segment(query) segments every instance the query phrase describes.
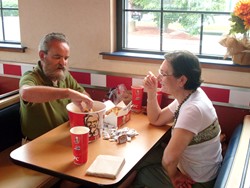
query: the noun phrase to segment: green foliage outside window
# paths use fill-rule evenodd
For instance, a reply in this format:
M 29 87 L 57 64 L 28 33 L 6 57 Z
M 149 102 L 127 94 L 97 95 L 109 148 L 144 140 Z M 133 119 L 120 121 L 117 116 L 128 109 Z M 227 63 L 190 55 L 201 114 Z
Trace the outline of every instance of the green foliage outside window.
M 18 0 L 2 0 L 1 3 L 1 8 L 3 11 L 3 16 L 19 16 L 18 7 Z
M 226 4 L 225 0 L 217 0 L 209 1 L 207 4 L 205 1 L 195 0 L 169 0 L 167 1 L 163 1 L 163 10 L 166 11 L 170 10 L 183 11 L 222 11 L 226 5 Z M 174 23 L 176 22 L 180 23 L 185 30 L 187 32 L 194 35 L 199 33 L 200 31 L 200 26 L 196 24 L 199 23 L 198 19 L 199 20 L 201 19 L 200 14 L 191 13 L 179 13 L 165 12 L 163 16 L 164 31 L 167 31 L 168 26 L 170 23 Z M 137 7 L 141 9 L 148 10 L 159 10 L 160 6 L 160 1 L 158 0 L 131 0 L 130 3 L 131 3 L 133 7 Z M 209 23 L 213 22 L 213 16 L 209 15 L 204 15 L 204 20 Z M 153 11 L 155 21 L 159 25 L 160 21 L 160 17 L 159 13 L 154 13 Z

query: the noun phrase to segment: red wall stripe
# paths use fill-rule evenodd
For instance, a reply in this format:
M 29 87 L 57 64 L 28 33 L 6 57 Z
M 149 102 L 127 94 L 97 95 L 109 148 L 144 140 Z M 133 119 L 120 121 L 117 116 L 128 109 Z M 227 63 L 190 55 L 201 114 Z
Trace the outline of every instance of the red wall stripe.
M 21 70 L 21 66 L 19 65 L 3 64 L 3 70 L 4 74 L 13 75 L 20 76 L 22 75 Z
M 228 89 L 214 88 L 202 86 L 202 88 L 208 96 L 211 101 L 221 102 L 228 103 L 229 103 L 229 100 L 230 90 Z
M 230 92 L 230 88 L 226 89 L 222 88 L 214 88 L 211 86 L 202 86 L 203 89 L 211 100 L 212 101 L 216 102 L 229 103 Z M 106 75 L 106 87 L 110 88 L 117 87 L 117 85 L 121 84 L 125 84 L 125 85 L 130 91 L 132 83 L 132 78 L 117 76 Z M 11 64 L 3 63 L 3 74 L 17 76 L 21 76 L 22 74 L 21 65 L 15 65 Z M 91 73 L 73 71 L 69 71 L 72 75 L 78 82 L 82 84 L 91 85 Z
M 116 85 L 123 84 L 124 84 L 128 90 L 130 90 L 132 83 L 132 78 L 125 77 L 121 77 L 108 75 L 106 77 L 106 81 L 107 83 L 106 84 L 108 88 L 113 88 L 118 86 Z
M 91 80 L 90 75 L 91 75 L 90 73 L 78 72 L 70 71 L 71 75 L 76 79 L 78 83 L 82 84 L 86 84 L 91 85 Z

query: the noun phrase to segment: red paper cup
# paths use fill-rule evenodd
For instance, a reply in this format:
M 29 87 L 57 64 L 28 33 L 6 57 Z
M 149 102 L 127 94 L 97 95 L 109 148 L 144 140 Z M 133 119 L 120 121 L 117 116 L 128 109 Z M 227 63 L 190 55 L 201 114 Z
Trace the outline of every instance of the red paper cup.
M 89 136 L 89 141 L 94 141 L 101 137 L 101 131 L 103 127 L 104 117 L 106 109 L 106 105 L 102 102 L 96 101 L 94 101 L 93 106 L 93 111 L 91 112 L 81 112 L 81 110 L 73 103 L 69 103 L 66 107 L 68 114 L 70 125 L 71 127 L 80 126 L 86 126 L 90 129 Z
M 157 99 L 159 106 L 161 106 L 162 98 L 162 92 L 159 88 L 157 91 Z
M 88 127 L 82 126 L 75 126 L 70 129 L 71 137 L 72 148 L 74 157 L 74 163 L 78 165 L 80 165 L 86 163 L 88 158 L 88 151 L 89 133 L 90 129 Z
M 132 111 L 137 112 L 141 112 L 142 108 L 142 104 L 143 94 L 144 89 L 143 86 L 131 86 L 132 92 L 132 102 L 133 106 L 132 107 Z

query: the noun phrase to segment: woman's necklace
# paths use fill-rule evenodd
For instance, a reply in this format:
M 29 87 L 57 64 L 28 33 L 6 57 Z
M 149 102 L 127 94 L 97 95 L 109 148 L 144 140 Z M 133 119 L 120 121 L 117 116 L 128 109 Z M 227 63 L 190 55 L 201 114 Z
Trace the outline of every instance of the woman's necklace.
M 174 123 L 172 127 L 173 129 L 175 125 L 178 117 L 179 116 L 179 112 L 181 107 L 189 98 L 196 90 L 194 90 L 188 95 L 187 96 L 179 105 L 177 109 L 174 114 Z

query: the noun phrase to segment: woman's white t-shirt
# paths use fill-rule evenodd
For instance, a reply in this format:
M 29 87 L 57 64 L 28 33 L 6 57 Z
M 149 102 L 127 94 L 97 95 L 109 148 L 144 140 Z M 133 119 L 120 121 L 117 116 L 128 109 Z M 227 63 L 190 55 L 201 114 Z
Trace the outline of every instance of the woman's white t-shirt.
M 208 141 L 202 143 L 189 146 L 185 149 L 180 158 L 179 162 L 178 167 L 184 174 L 188 174 L 194 181 L 199 182 L 206 182 L 215 179 L 218 173 L 218 171 L 221 165 L 222 157 L 221 152 L 220 135 L 219 133 L 216 137 Z M 201 88 L 198 88 L 183 104 L 180 109 L 178 117 L 174 128 L 180 128 L 185 129 L 197 135 L 200 132 L 209 126 L 217 119 L 217 115 L 212 103 L 210 100 Z M 174 100 L 169 106 L 170 110 L 174 113 L 178 107 L 179 104 L 177 100 Z

